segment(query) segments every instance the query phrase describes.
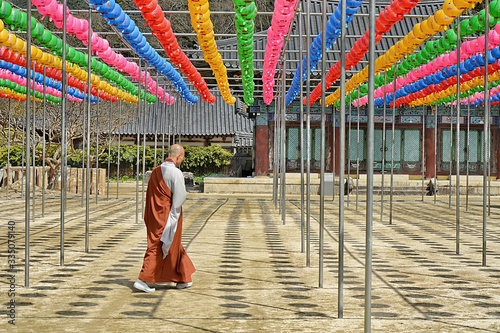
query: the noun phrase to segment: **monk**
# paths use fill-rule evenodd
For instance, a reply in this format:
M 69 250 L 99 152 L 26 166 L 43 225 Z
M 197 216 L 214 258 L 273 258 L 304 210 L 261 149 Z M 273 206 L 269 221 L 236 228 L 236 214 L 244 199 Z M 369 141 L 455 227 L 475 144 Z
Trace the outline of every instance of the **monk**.
M 195 271 L 195 267 L 185 251 L 181 243 L 182 233 L 182 205 L 186 199 L 186 191 L 182 172 L 178 169 L 184 158 L 184 148 L 179 145 L 174 145 L 170 148 L 168 157 L 162 164 L 153 170 L 147 188 L 144 220 L 147 228 L 148 244 L 139 278 L 134 284 L 135 288 L 145 292 L 152 292 L 156 289 L 149 287 L 147 283 L 175 282 L 178 289 L 189 288 L 192 284 L 191 276 Z

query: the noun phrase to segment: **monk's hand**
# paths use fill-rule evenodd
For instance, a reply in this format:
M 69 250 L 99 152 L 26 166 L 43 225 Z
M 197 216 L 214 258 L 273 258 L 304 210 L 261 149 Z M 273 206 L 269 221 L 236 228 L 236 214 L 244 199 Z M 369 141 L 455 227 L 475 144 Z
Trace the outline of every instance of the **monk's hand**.
M 166 244 L 162 242 L 162 246 L 163 258 L 164 259 L 168 256 L 169 250 Z

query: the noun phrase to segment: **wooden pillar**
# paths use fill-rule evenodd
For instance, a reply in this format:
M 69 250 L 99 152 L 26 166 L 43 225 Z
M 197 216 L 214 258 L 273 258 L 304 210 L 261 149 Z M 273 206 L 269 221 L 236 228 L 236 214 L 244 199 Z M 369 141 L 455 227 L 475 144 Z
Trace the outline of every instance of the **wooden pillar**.
M 426 160 L 425 171 L 425 178 L 435 178 L 435 166 L 437 155 L 436 157 L 435 144 L 435 128 L 425 128 L 425 156 Z
M 268 131 L 268 126 L 267 122 L 263 123 L 259 122 L 255 127 L 255 176 L 263 176 L 267 175 L 268 167 L 268 146 L 269 142 Z M 265 116 L 267 117 L 267 113 Z

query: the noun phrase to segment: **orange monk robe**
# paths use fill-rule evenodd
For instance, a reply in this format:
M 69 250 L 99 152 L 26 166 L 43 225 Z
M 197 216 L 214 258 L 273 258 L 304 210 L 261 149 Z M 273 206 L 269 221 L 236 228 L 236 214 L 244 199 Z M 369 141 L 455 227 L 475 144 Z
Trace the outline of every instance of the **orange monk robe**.
M 148 243 L 147 250 L 144 257 L 143 267 L 139 276 L 140 280 L 151 283 L 168 282 L 185 283 L 192 282 L 191 276 L 195 271 L 195 267 L 186 252 L 181 243 L 182 233 L 182 210 L 180 213 L 171 246 L 168 251 L 168 255 L 163 260 L 162 244 L 161 237 L 171 210 L 173 199 L 172 192 L 165 182 L 162 172 L 162 165 L 165 172 L 165 164 L 170 168 L 175 168 L 172 162 L 168 160 L 153 170 L 147 187 L 145 213 L 144 218 L 147 229 Z M 181 174 L 180 170 L 175 169 Z M 184 186 L 183 179 L 182 186 Z

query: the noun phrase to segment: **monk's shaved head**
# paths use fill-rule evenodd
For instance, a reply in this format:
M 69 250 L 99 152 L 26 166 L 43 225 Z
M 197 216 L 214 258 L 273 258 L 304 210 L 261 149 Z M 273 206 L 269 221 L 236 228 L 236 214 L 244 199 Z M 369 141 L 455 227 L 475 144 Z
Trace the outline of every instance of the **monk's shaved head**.
M 168 158 L 172 159 L 176 167 L 179 167 L 181 164 L 184 158 L 184 149 L 181 145 L 175 144 L 170 147 Z
M 184 152 L 184 150 L 182 146 L 177 144 L 175 144 L 171 146 L 169 152 L 169 157 L 172 158 L 183 154 Z

